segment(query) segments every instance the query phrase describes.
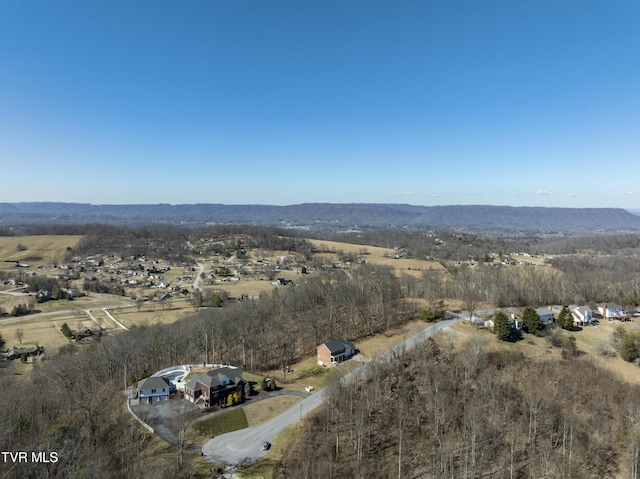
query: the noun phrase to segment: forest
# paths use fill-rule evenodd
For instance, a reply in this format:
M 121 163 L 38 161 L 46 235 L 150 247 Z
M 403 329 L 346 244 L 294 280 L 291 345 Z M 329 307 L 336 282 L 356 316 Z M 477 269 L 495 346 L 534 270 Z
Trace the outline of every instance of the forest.
M 511 306 L 582 303 L 611 300 L 627 306 L 638 304 L 639 262 L 633 237 L 613 237 L 615 257 L 584 255 L 553 258 L 552 268 L 509 267 L 488 262 L 472 266 L 447 263 L 445 272 L 424 271 L 421 276 L 396 276 L 391 268 L 365 263 L 348 270 L 320 269 L 300 280 L 295 287 L 276 289 L 255 299 L 226 304 L 223 308 L 202 309 L 174 324 L 135 327 L 81 349 L 72 342 L 30 372 L 29 378 L 13 375 L 11 367 L 0 368 L 4 394 L 0 398 L 0 442 L 3 450 L 57 452 L 59 460 L 51 464 L 0 463 L 0 474 L 6 477 L 204 477 L 196 454 L 159 460 L 148 447 L 149 436 L 126 412 L 124 388 L 156 370 L 175 364 L 213 362 L 239 365 L 248 371 L 286 370 L 289 365 L 314 353 L 318 343 L 337 337 L 358 340 L 419 318 L 425 307 L 457 300 L 469 311 L 483 304 Z M 635 388 L 617 381 L 587 362 L 571 359 L 553 362 L 487 352 L 483 344 L 470 344 L 455 350 L 436 341 L 383 367 L 369 380 L 350 389 L 332 386 L 335 393 L 327 407 L 304 422 L 303 433 L 278 468 L 278 478 L 403 477 L 614 477 L 617 470 L 636 470 L 640 451 L 640 409 Z M 254 247 L 285 249 L 314 253 L 306 239 L 264 227 L 216 227 L 198 230 L 158 227 L 132 230 L 95 226 L 77 247 L 87 254 L 108 247 L 138 254 L 162 251 L 186 257 L 188 242 L 207 235 L 232 251 L 238 244 L 224 241 L 228 234 L 245 234 L 247 251 Z M 604 248 L 604 237 L 592 242 L 577 240 L 573 249 Z M 493 240 L 465 238 L 483 246 L 482 255 L 496 252 L 486 246 Z M 452 239 L 436 236 L 444 244 Z
M 303 432 L 277 469 L 275 477 L 282 479 L 369 478 L 530 478 L 588 478 L 637 477 L 640 446 L 640 403 L 638 386 L 625 384 L 588 362 L 574 359 L 555 361 L 532 359 L 513 352 L 488 352 L 482 339 L 477 338 L 454 349 L 442 341 L 428 340 L 423 346 L 398 357 L 390 363 L 381 365 L 368 379 L 352 387 L 341 387 L 337 380 L 332 386 L 333 393 L 326 407 L 305 422 Z

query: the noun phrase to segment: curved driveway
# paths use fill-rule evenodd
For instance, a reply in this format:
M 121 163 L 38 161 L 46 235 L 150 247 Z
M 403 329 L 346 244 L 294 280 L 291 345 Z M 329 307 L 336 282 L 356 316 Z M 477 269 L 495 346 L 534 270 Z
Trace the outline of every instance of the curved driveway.
M 206 442 L 202 447 L 202 453 L 210 461 L 217 464 L 228 466 L 253 463 L 265 455 L 266 451 L 261 450 L 262 442 L 271 442 L 275 436 L 285 428 L 322 404 L 327 397 L 326 388 L 319 391 L 277 416 L 259 425 L 221 435 Z M 460 315 L 435 324 L 410 337 L 392 349 L 375 357 L 372 361 L 345 375 L 341 380 L 343 386 L 353 383 L 369 374 L 373 364 L 386 362 L 400 354 L 404 350 L 411 349 L 424 340 L 461 319 Z

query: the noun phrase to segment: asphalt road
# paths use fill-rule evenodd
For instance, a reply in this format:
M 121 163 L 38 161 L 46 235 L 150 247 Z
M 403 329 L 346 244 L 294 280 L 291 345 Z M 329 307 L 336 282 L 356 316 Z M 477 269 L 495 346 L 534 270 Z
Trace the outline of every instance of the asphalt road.
M 218 436 L 206 442 L 202 447 L 202 453 L 211 462 L 226 466 L 235 466 L 239 464 L 251 464 L 265 455 L 267 451 L 262 451 L 261 447 L 264 442 L 271 442 L 276 435 L 289 425 L 293 423 L 320 405 L 325 401 L 325 388 L 305 399 L 296 405 L 277 416 L 258 425 Z
M 275 436 L 285 428 L 322 404 L 326 399 L 326 388 L 317 392 L 281 414 L 259 425 L 221 435 L 206 442 L 202 447 L 202 453 L 210 461 L 217 464 L 232 467 L 242 464 L 250 464 L 263 457 L 267 452 L 260 449 L 264 442 L 271 442 Z M 454 317 L 431 326 L 410 337 L 394 348 L 376 357 L 371 361 L 344 376 L 341 380 L 344 385 L 350 384 L 368 375 L 372 364 L 386 362 L 400 354 L 404 350 L 411 349 L 424 340 L 461 319 L 461 317 Z

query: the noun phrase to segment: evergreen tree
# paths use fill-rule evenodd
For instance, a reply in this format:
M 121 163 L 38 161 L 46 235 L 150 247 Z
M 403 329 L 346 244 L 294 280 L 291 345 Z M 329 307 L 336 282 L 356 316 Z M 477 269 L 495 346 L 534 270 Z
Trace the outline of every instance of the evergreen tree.
M 528 306 L 523 309 L 522 317 L 524 326 L 530 334 L 538 335 L 540 330 L 542 326 L 540 321 L 540 317 L 532 307 Z
M 58 300 L 62 298 L 62 292 L 59 286 L 58 285 L 54 285 L 51 292 L 51 298 L 54 300 Z
M 269 389 L 269 383 L 265 380 L 267 379 L 263 377 L 261 380 L 260 384 L 260 388 L 264 391 L 268 391 Z
M 573 324 L 573 321 L 571 313 L 568 307 L 566 305 L 561 311 L 555 323 L 560 327 L 564 329 L 570 329 Z
M 499 339 L 504 341 L 510 339 L 510 328 L 509 319 L 505 312 L 500 311 L 495 314 L 494 319 L 494 332 Z
M 68 338 L 70 338 L 72 334 L 72 332 L 70 328 L 67 324 L 68 323 L 64 323 L 61 328 L 61 331 L 64 336 Z
M 640 335 L 627 332 L 622 339 L 621 344 L 621 349 L 620 354 L 622 358 L 626 361 L 632 362 L 640 357 Z

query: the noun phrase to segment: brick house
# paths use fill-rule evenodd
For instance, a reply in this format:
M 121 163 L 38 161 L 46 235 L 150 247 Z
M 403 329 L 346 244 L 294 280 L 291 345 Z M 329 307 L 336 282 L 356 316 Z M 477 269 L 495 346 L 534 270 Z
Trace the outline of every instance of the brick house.
M 317 347 L 317 358 L 318 364 L 324 367 L 331 367 L 351 358 L 356 354 L 356 348 L 352 342 L 341 339 L 336 339 L 324 343 Z
M 193 377 L 185 384 L 184 389 L 185 399 L 193 403 L 208 407 L 222 402 L 226 399 L 228 395 L 244 388 L 246 382 L 242 377 L 242 369 L 235 367 L 225 366 Z

